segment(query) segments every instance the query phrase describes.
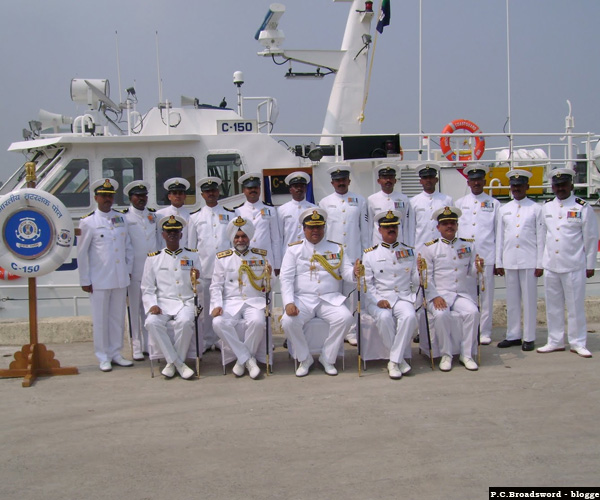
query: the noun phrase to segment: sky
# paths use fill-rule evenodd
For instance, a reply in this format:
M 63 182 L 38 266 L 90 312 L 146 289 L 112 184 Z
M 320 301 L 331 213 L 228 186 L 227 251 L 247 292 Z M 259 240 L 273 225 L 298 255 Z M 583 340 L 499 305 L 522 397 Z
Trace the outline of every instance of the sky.
M 117 31 L 122 89 L 135 86 L 142 114 L 158 102 L 156 31 L 164 97 L 178 105 L 181 94 L 199 98 L 200 102 L 218 105 L 223 97 L 235 108 L 237 95 L 232 80 L 233 71 L 243 71 L 245 96 L 271 96 L 278 99 L 280 113 L 274 132 L 320 133 L 333 78 L 310 82 L 284 79 L 287 68 L 255 55 L 262 48 L 253 38 L 269 7 L 269 0 L 105 0 L 98 2 L 75 0 L 1 0 L 0 42 L 3 71 L 1 83 L 3 119 L 0 124 L 0 180 L 5 180 L 23 161 L 23 155 L 5 152 L 11 142 L 22 140 L 21 130 L 43 109 L 73 117 L 86 111 L 70 101 L 69 85 L 72 78 L 109 78 L 112 100 L 119 102 L 116 36 Z M 576 132 L 600 132 L 600 74 L 597 24 L 600 17 L 600 0 L 509 0 L 510 27 L 511 125 L 513 132 L 564 132 L 568 98 L 572 104 Z M 506 16 L 506 0 L 422 0 L 423 23 L 422 42 L 423 51 L 422 120 L 424 132 L 439 132 L 453 119 L 465 118 L 477 123 L 484 132 L 502 132 L 508 114 Z M 414 133 L 418 131 L 419 0 L 391 0 L 391 23 L 378 38 L 363 133 Z M 286 37 L 284 49 L 339 49 L 350 3 L 327 0 L 281 0 L 287 9 L 279 24 Z

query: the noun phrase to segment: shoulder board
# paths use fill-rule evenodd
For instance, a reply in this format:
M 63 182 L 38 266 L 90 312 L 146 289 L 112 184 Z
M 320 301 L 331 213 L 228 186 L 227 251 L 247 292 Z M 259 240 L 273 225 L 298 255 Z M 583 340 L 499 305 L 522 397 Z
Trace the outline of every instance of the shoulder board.
M 219 252 L 216 254 L 217 258 L 221 259 L 222 258 L 227 257 L 233 254 L 233 251 L 230 249 L 227 250 Z
M 114 211 L 118 213 L 126 213 L 127 211 L 127 209 L 123 210 L 119 209 L 114 209 L 113 207 L 113 211 Z
M 303 240 L 299 240 L 295 242 L 293 242 L 288 244 L 289 247 L 293 246 L 303 243 Z
M 408 245 L 403 242 L 400 243 L 403 245 L 407 248 L 415 249 L 414 248 L 416 247 L 410 246 Z
M 81 217 L 80 220 L 88 217 L 94 214 L 96 212 L 94 211 L 93 211 L 88 214 Z
M 192 215 L 201 211 L 202 207 L 198 208 L 197 210 L 190 212 L 190 215 Z
M 267 250 L 260 249 L 256 248 L 252 248 L 251 251 L 256 254 L 263 255 L 261 256 L 266 256 L 267 254 Z
M 548 203 L 554 200 L 554 198 L 550 198 L 552 199 L 548 199 L 543 203 Z
M 150 212 L 154 212 L 152 213 L 156 212 L 156 209 L 154 208 L 148 208 L 149 213 Z
M 341 245 L 340 246 L 343 244 L 330 240 L 327 240 L 328 242 L 333 243 L 337 245 Z
M 378 245 L 374 245 L 374 246 L 368 248 L 364 250 L 364 253 L 366 253 L 370 252 L 374 250 L 378 247 Z
M 474 242 L 475 240 L 476 239 L 464 238 L 459 238 L 460 240 L 468 242 Z
M 433 240 L 425 243 L 425 246 L 429 246 L 434 244 L 435 243 L 439 241 L 440 240 L 436 238 L 436 239 Z
M 243 206 L 244 204 L 243 202 L 242 204 L 235 206 L 232 211 L 234 211 L 234 210 L 239 208 Z
M 121 212 L 125 214 L 129 212 L 129 208 L 126 208 L 121 211 Z
M 576 203 L 582 206 L 585 206 L 586 204 L 587 203 L 583 200 L 577 197 L 576 196 L 575 201 Z
M 228 212 L 234 213 L 234 209 L 230 209 L 226 207 L 223 206 L 224 210 Z
M 272 203 L 268 202 L 262 202 L 267 206 L 274 207 L 274 205 Z
M 157 255 L 161 253 L 161 250 L 159 250 L 157 251 L 148 253 L 147 255 L 148 257 L 152 257 Z
M 185 247 L 184 246 L 184 250 L 191 252 L 197 252 L 197 249 L 194 248 L 194 249 L 189 248 Z

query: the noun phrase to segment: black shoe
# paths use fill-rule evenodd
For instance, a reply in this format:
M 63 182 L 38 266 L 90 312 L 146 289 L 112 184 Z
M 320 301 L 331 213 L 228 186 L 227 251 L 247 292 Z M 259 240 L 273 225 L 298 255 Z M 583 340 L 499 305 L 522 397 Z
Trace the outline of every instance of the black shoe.
M 419 335 L 416 335 L 413 340 L 413 343 L 418 343 L 420 342 L 420 338 Z
M 513 346 L 518 346 L 522 345 L 522 339 L 510 340 L 505 339 L 497 344 L 497 347 L 502 348 L 507 348 Z
M 534 341 L 524 341 L 522 345 L 522 350 L 525 351 L 532 351 L 536 348 L 535 347 Z
M 287 339 L 284 339 L 283 346 L 284 349 L 287 349 L 288 347 Z

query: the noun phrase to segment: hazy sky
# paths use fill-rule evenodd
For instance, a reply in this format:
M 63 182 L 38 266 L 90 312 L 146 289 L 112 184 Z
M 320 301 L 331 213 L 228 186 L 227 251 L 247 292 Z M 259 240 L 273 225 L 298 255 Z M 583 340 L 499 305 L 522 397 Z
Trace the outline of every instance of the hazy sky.
M 276 96 L 281 110 L 274 132 L 320 133 L 332 78 L 311 82 L 286 80 L 283 76 L 288 66 L 277 66 L 255 54 L 261 48 L 253 37 L 271 3 L 267 0 L 104 0 L 98 3 L 85 0 L 3 0 L 0 21 L 3 73 L 1 86 L 3 117 L 0 127 L 0 180 L 6 179 L 24 159 L 20 154 L 4 152 L 11 142 L 21 140 L 21 131 L 41 108 L 75 117 L 85 111 L 70 101 L 69 86 L 71 78 L 110 78 L 112 100 L 119 101 L 115 34 L 118 30 L 122 89 L 135 84 L 139 102 L 138 110 L 144 113 L 158 101 L 155 31 L 159 32 L 160 65 L 164 97 L 178 105 L 181 94 L 198 97 L 200 102 L 218 104 L 225 95 L 231 108 L 236 104 L 232 75 L 237 69 L 245 72 L 244 96 Z M 598 41 L 599 0 L 509 0 L 510 18 L 512 117 L 512 132 L 563 132 L 568 98 L 572 101 L 576 132 L 599 132 L 600 76 Z M 506 0 L 423 0 L 423 130 L 438 133 L 452 119 L 467 118 L 477 123 L 484 132 L 501 132 L 507 117 Z M 370 94 L 363 131 L 383 133 L 418 132 L 418 0 L 391 0 L 392 12 L 391 23 L 377 41 Z M 350 4 L 321 0 L 288 0 L 280 26 L 286 35 L 285 48 L 339 49 Z

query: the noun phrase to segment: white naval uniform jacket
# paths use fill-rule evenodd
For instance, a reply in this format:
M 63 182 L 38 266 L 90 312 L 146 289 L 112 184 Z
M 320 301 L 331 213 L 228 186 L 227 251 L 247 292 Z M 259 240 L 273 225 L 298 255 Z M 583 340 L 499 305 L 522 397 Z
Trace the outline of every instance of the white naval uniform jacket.
M 553 199 L 545 203 L 542 208 L 543 219 L 546 229 L 545 247 L 542 260 L 543 268 L 556 273 L 562 273 L 585 269 L 594 269 L 595 265 L 598 246 L 598 226 L 593 209 L 583 200 L 572 195 L 565 200 Z
M 477 244 L 477 250 L 480 256 L 485 261 L 485 265 L 493 266 L 495 263 L 495 256 L 496 242 L 495 233 L 500 205 L 499 201 L 485 193 L 475 196 L 471 193 L 457 200 L 455 206 L 462 211 L 462 215 L 459 219 L 457 236 L 460 238 L 470 239 L 474 239 Z
M 425 260 L 427 265 L 427 287 L 425 291 L 428 302 L 439 296 L 443 298 L 450 308 L 458 296 L 466 298 L 477 304 L 474 294 L 476 287 L 475 279 L 476 275 L 475 261 L 476 251 L 474 241 L 456 238 L 452 241 L 441 238 L 427 243 L 420 249 L 421 255 Z
M 133 267 L 133 250 L 124 214 L 111 209 L 108 213 L 97 210 L 81 219 L 79 225 L 82 234 L 78 239 L 78 264 L 81 286 L 87 286 L 92 285 L 95 290 L 123 288 L 128 287 Z
M 437 221 L 432 220 L 432 214 L 438 209 L 453 205 L 452 197 L 436 191 L 430 195 L 424 191 L 410 199 L 410 203 L 414 216 L 415 220 L 413 229 L 414 233 L 411 244 L 418 249 L 427 242 L 442 236 L 437 229 Z
M 376 306 L 379 301 L 387 300 L 392 308 L 398 300 L 402 300 L 413 303 L 415 302 L 415 295 L 412 291 L 411 283 L 416 285 L 414 289 L 418 286 L 418 276 L 416 272 L 416 253 L 413 248 L 399 242 L 392 244 L 382 243 L 365 250 L 363 258 L 363 264 L 365 268 L 365 276 L 367 288 L 367 301 Z
M 519 201 L 514 200 L 502 206 L 499 211 L 496 235 L 496 267 L 513 270 L 522 269 L 542 269 L 542 259 L 545 236 L 545 228 L 543 224 L 542 207 L 529 198 L 525 198 Z
M 144 264 L 148 254 L 157 250 L 157 222 L 155 210 L 146 208 L 141 211 L 132 206 L 123 211 L 126 219 L 130 238 L 133 248 L 133 266 L 132 277 L 141 280 Z
M 368 213 L 369 221 L 371 221 L 369 242 L 374 245 L 379 243 L 383 240 L 379 231 L 379 227 L 375 221 L 375 215 L 384 211 L 395 210 L 401 212 L 401 225 L 399 235 L 399 240 L 409 246 L 413 245 L 414 241 L 414 228 L 415 220 L 413 210 L 410 205 L 409 198 L 401 192 L 394 191 L 388 195 L 381 190 L 369 196 L 367 200 Z
M 251 247 L 258 248 L 266 250 L 269 258 L 277 270 L 281 264 L 281 240 L 277 218 L 277 210 L 271 205 L 267 205 L 261 201 L 253 204 L 247 201 L 245 203 L 235 208 L 235 214 L 247 219 L 251 220 L 255 227 L 255 232 L 250 244 Z
M 265 266 L 269 263 L 267 252 L 263 249 L 249 248 L 242 254 L 236 250 L 230 249 L 217 253 L 212 280 L 210 287 L 210 309 L 211 313 L 216 307 L 220 307 L 228 314 L 233 316 L 246 304 L 254 308 L 259 309 L 266 307 L 265 284 L 265 279 L 258 280 L 257 285 L 261 287 L 259 291 L 253 287 L 246 272 L 240 273 L 240 267 L 244 264 L 249 265 L 255 275 L 259 276 L 263 274 Z M 276 283 L 271 269 L 271 287 Z
M 159 305 L 163 315 L 175 316 L 185 306 L 194 306 L 194 298 L 191 280 L 191 269 L 195 268 L 201 272 L 201 268 L 196 251 L 185 248 L 180 248 L 173 252 L 166 248 L 162 250 L 149 254 L 146 260 L 141 285 L 144 308 L 147 314 L 152 306 Z
M 343 245 L 345 256 L 353 263 L 357 258 L 361 258 L 363 250 L 371 246 L 369 242 L 370 232 L 367 204 L 364 197 L 351 192 L 341 195 L 334 192 L 320 201 L 319 206 L 327 212 L 326 239 L 338 242 Z
M 226 229 L 229 222 L 234 216 L 234 212 L 222 206 L 218 205 L 214 207 L 205 206 L 201 209 L 192 213 L 188 222 L 188 238 L 189 246 L 197 249 L 202 269 L 201 279 L 211 280 L 214 268 L 214 263 L 217 253 L 225 250 L 229 248 L 231 244 L 228 237 Z
M 288 304 L 293 303 L 298 306 L 298 299 L 306 307 L 312 312 L 322 301 L 334 306 L 341 306 L 347 298 L 342 292 L 342 281 L 355 282 L 353 275 L 353 266 L 350 260 L 342 252 L 342 246 L 337 243 L 324 239 L 315 245 L 304 239 L 289 246 L 284 257 L 279 278 L 281 287 L 283 308 Z M 330 265 L 337 266 L 341 260 L 342 264 L 338 269 L 333 271 L 340 279 L 336 279 L 318 261 L 310 262 L 314 254 L 323 255 Z
M 303 227 L 299 219 L 300 213 L 316 205 L 305 200 L 299 202 L 292 200 L 284 204 L 277 208 L 277 212 L 280 235 L 282 239 L 281 253 L 282 257 L 284 256 L 289 244 L 293 243 L 302 239 L 304 235 Z
M 183 206 L 179 208 L 175 208 L 172 204 L 166 207 L 156 211 L 156 219 L 159 223 L 161 219 L 165 217 L 169 217 L 171 215 L 177 215 L 183 218 L 187 222 L 189 221 L 190 213 L 188 209 Z M 165 245 L 165 241 L 162 235 L 162 230 L 160 227 L 157 231 L 157 248 L 163 248 Z M 180 248 L 188 247 L 187 231 L 182 231 L 182 237 L 180 241 Z

